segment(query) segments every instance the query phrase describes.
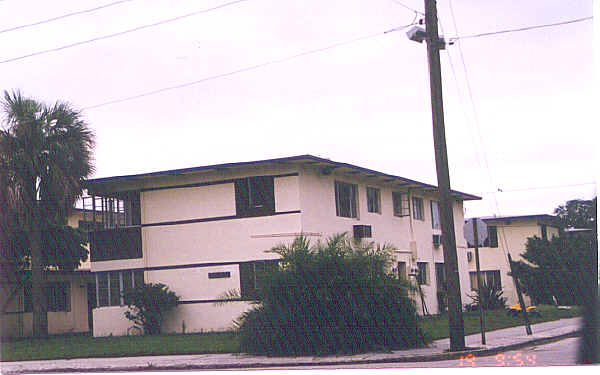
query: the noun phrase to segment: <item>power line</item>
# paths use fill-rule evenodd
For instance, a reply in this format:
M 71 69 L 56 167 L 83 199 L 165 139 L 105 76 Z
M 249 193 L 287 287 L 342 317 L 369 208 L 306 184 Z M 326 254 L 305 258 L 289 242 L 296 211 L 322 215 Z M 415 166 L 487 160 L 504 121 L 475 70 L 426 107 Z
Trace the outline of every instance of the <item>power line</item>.
M 530 26 L 521 28 L 513 29 L 503 30 L 492 32 L 462 36 L 458 36 L 453 38 L 449 38 L 450 41 L 456 41 L 456 40 L 472 38 L 488 36 L 506 33 L 518 32 L 525 31 L 542 28 L 564 25 L 574 23 L 581 22 L 593 19 L 593 15 L 588 17 L 582 18 L 566 21 L 549 24 Z
M 93 8 L 88 9 L 74 12 L 51 18 L 24 25 L 14 27 L 2 30 L 0 30 L 0 34 L 25 28 L 42 24 L 51 22 L 73 16 L 82 14 L 89 13 L 99 10 L 127 2 L 134 1 L 132 0 L 121 0 L 111 3 L 107 4 Z
M 498 188 L 498 191 L 482 192 L 479 194 L 495 194 L 499 192 L 501 193 L 510 192 L 530 191 L 534 190 L 553 189 L 563 188 L 568 187 L 583 186 L 592 185 L 596 185 L 596 182 L 590 182 L 586 183 L 570 184 L 563 185 L 559 185 L 539 187 L 534 187 L 506 190 L 508 189 L 502 189 Z
M 190 13 L 186 14 L 180 16 L 141 26 L 119 32 L 98 37 L 50 49 L 40 51 L 17 57 L 11 58 L 6 60 L 0 61 L 0 64 L 16 61 L 31 57 L 49 53 L 58 51 L 98 41 L 115 37 L 149 28 L 158 26 L 190 17 L 220 9 L 232 5 L 248 1 L 251 0 L 236 0 L 230 2 L 218 5 L 214 7 Z
M 397 0 L 390 0 L 396 4 L 405 8 L 412 11 L 417 14 L 424 15 L 426 14 L 422 12 L 408 6 L 404 4 Z
M 187 87 L 213 80 L 234 75 L 268 66 L 282 63 L 294 59 L 308 55 L 326 51 L 335 48 L 360 41 L 377 37 L 401 30 L 413 25 L 414 23 L 397 27 L 385 31 L 367 35 L 336 43 L 323 47 L 306 51 L 293 55 L 253 65 L 228 72 L 206 77 L 201 79 L 158 89 L 135 95 L 119 99 L 112 100 L 105 102 L 81 108 L 83 110 L 96 108 L 108 105 L 132 100 L 164 92 Z

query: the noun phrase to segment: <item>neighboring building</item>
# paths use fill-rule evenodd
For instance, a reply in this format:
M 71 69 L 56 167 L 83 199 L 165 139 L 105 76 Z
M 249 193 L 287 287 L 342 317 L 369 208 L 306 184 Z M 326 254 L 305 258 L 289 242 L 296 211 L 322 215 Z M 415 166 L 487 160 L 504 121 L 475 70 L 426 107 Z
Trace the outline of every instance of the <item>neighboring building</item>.
M 250 307 L 255 290 L 260 287 L 260 274 L 279 258 L 276 254 L 264 252 L 281 243 L 291 243 L 296 236 L 303 234 L 313 242 L 341 232 L 379 243 L 390 243 L 397 247 L 395 268 L 404 279 L 413 273 L 421 283 L 425 305 L 431 314 L 438 311 L 437 291 L 443 287 L 443 253 L 439 241 L 440 229 L 437 187 L 360 167 L 307 155 L 284 158 L 218 165 L 89 180 L 86 184 L 90 197 L 85 205 L 103 225 L 103 229 L 91 233 L 91 268 L 96 280 L 98 307 L 93 311 L 94 336 L 125 335 L 133 324 L 125 318 L 121 292 L 127 287 L 141 283 L 163 283 L 181 297 L 180 304 L 164 323 L 164 332 L 190 332 L 227 330 L 232 328 L 234 319 Z M 469 282 L 465 242 L 462 238 L 463 201 L 481 198 L 455 191 L 453 209 L 456 227 L 460 278 L 465 300 Z M 243 300 L 222 304 L 216 304 L 230 290 L 238 290 Z
M 535 236 L 550 239 L 554 236 L 558 236 L 560 232 L 558 222 L 555 216 L 544 214 L 536 215 L 493 217 L 480 218 L 488 225 L 488 237 L 484 246 L 479 248 L 480 267 L 482 274 L 482 278 L 488 284 L 495 284 L 502 287 L 508 305 L 519 303 L 513 280 L 509 275 L 510 271 L 507 254 L 510 253 L 514 262 L 524 260 L 521 255 L 526 249 L 527 238 Z M 471 290 L 475 290 L 477 285 L 475 253 L 469 244 L 468 260 Z M 530 304 L 530 299 L 524 294 L 526 304 Z M 471 230 L 470 227 L 464 230 Z
M 89 259 L 81 265 L 76 271 L 46 270 L 47 284 L 45 291 L 48 301 L 48 334 L 55 334 L 90 332 L 92 328 L 92 310 L 95 305 L 95 284 L 90 269 Z M 0 315 L 0 337 L 26 337 L 32 335 L 32 311 L 30 282 L 26 281 L 24 287 L 20 287 L 9 277 L 8 272 L 3 272 L 3 276 L 0 282 L 0 302 L 3 309 Z M 74 209 L 68 220 L 68 225 L 78 227 L 83 219 L 84 213 L 82 209 Z M 23 279 L 28 280 L 30 272 L 26 271 Z

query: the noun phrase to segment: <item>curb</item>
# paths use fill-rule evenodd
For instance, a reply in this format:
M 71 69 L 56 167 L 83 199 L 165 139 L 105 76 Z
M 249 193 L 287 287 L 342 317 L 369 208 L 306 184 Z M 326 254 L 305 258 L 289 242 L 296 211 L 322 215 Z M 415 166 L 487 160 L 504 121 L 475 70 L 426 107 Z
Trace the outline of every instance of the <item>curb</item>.
M 504 351 L 513 350 L 525 347 L 544 344 L 562 340 L 567 338 L 579 336 L 582 332 L 580 330 L 551 337 L 537 338 L 519 343 L 511 344 L 489 348 L 469 350 L 457 352 L 450 352 L 435 354 L 423 355 L 401 356 L 393 358 L 387 358 L 356 360 L 335 360 L 319 362 L 310 361 L 298 362 L 293 363 L 285 362 L 276 362 L 264 363 L 260 362 L 248 363 L 215 364 L 195 365 L 190 364 L 182 365 L 154 366 L 150 361 L 147 365 L 135 366 L 107 367 L 100 367 L 91 369 L 71 368 L 66 368 L 13 371 L 2 371 L 3 374 L 47 373 L 112 372 L 153 371 L 208 370 L 243 369 L 258 368 L 289 367 L 326 366 L 387 363 L 420 362 L 431 362 L 458 359 L 470 354 L 477 356 L 490 356 Z

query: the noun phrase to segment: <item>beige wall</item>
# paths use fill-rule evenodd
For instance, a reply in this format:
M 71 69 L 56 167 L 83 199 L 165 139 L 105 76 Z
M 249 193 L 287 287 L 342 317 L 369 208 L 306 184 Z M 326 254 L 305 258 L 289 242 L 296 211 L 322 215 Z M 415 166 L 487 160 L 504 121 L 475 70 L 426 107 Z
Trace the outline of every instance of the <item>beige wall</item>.
M 480 269 L 484 271 L 500 270 L 503 294 L 507 299 L 507 305 L 513 305 L 518 303 L 518 298 L 512 277 L 507 274 L 510 272 L 510 267 L 508 262 L 507 253 L 510 253 L 513 260 L 518 261 L 524 260 L 520 255 L 526 251 L 527 238 L 534 236 L 541 237 L 541 228 L 536 219 L 529 219 L 525 220 L 513 220 L 509 224 L 504 221 L 486 221 L 486 225 L 496 226 L 498 235 L 498 248 L 483 247 L 479 249 Z M 475 254 L 474 249 L 469 249 L 473 255 L 472 261 L 468 263 L 470 272 L 476 272 L 476 267 Z M 559 232 L 558 228 L 548 226 L 547 231 L 548 237 L 558 236 Z M 524 294 L 526 304 L 531 304 L 530 299 Z
M 87 283 L 92 282 L 90 273 L 74 273 L 72 274 L 50 274 L 48 277 L 48 282 L 68 281 L 70 284 L 70 311 L 64 312 L 48 312 L 48 334 L 58 334 L 80 332 L 86 332 L 90 330 L 88 324 Z M 21 288 L 17 293 L 9 305 L 5 313 L 0 315 L 0 330 L 2 337 L 17 337 L 30 336 L 32 333 L 32 312 L 23 313 L 23 291 Z M 7 296 L 12 288 L 5 284 L 1 284 L 2 301 L 5 301 Z

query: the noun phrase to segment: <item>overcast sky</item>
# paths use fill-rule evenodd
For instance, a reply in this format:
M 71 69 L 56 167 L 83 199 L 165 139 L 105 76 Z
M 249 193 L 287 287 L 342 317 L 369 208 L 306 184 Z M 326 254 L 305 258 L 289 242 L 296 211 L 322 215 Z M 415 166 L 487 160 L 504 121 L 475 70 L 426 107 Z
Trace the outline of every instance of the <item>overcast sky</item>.
M 30 27 L 4 31 L 11 28 L 118 2 L 114 0 L 0 0 L 0 90 L 20 89 L 24 94 L 46 102 L 64 100 L 81 109 L 97 137 L 95 178 L 222 163 L 311 154 L 425 182 L 436 184 L 426 46 L 407 40 L 406 30 L 383 32 L 412 22 L 423 10 L 423 0 L 171 0 L 129 0 L 94 11 Z M 484 197 L 482 201 L 465 203 L 467 216 L 551 213 L 556 206 L 574 198 L 591 198 L 596 195 L 598 102 L 595 92 L 593 29 L 596 19 L 529 31 L 461 39 L 441 52 L 446 130 L 452 188 Z M 438 10 L 443 33 L 449 38 L 592 17 L 594 2 L 587 0 L 438 0 Z M 114 37 L 12 61 L 7 60 L 129 30 L 204 10 L 208 11 Z M 97 105 L 191 82 L 199 83 L 117 103 Z

